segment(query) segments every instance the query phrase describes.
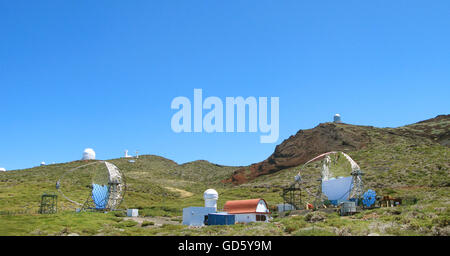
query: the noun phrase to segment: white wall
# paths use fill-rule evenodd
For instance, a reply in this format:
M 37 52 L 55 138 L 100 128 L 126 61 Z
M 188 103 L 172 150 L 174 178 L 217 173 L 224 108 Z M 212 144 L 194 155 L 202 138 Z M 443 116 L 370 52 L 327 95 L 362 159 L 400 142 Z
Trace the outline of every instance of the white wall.
M 278 211 L 279 212 L 294 210 L 295 210 L 294 206 L 290 205 L 292 204 L 287 204 L 287 203 L 285 204 L 279 204 L 277 205 Z
M 269 208 L 268 210 L 267 206 L 263 200 L 260 200 L 258 203 L 256 210 L 256 212 L 269 212 Z
M 256 222 L 256 215 L 260 215 L 259 214 L 253 213 L 249 214 L 235 214 L 235 223 L 243 223 Z M 263 214 L 266 216 L 266 220 L 263 222 L 268 222 L 269 220 L 269 215 L 267 214 Z
M 213 207 L 189 207 L 183 209 L 183 225 L 198 226 L 203 226 L 204 224 L 204 219 L 207 214 L 216 212 L 216 209 Z
M 130 217 L 136 217 L 140 214 L 138 214 L 138 209 L 127 209 L 127 216 Z
M 254 214 L 235 214 L 235 222 L 238 223 L 243 223 L 256 222 L 256 215 Z

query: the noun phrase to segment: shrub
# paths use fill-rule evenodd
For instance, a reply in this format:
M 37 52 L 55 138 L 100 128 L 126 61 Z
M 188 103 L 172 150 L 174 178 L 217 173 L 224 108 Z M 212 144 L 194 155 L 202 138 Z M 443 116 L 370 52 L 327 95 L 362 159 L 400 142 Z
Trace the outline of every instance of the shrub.
M 301 226 L 299 223 L 290 223 L 285 225 L 284 231 L 288 233 L 291 233 L 301 228 L 302 224 Z
M 317 222 L 322 221 L 326 219 L 326 214 L 322 212 L 316 211 L 314 212 L 312 212 L 305 215 L 305 221 L 312 222 Z
M 302 229 L 295 233 L 295 236 L 335 236 L 337 235 L 333 232 L 324 229 L 318 228 L 311 229 L 313 228 L 309 229 Z
M 115 224 L 115 227 L 120 228 L 133 227 L 137 225 L 137 222 L 130 220 L 126 220 L 128 221 L 123 221 L 119 223 Z
M 114 216 L 119 217 L 126 217 L 126 213 L 123 211 L 115 211 L 113 212 Z
M 441 216 L 436 218 L 435 218 L 431 221 L 433 222 L 431 223 L 437 227 L 444 227 L 449 226 L 450 222 L 450 217 L 446 216 Z
M 155 223 L 150 221 L 144 221 L 141 225 L 142 227 L 151 226 L 155 225 Z

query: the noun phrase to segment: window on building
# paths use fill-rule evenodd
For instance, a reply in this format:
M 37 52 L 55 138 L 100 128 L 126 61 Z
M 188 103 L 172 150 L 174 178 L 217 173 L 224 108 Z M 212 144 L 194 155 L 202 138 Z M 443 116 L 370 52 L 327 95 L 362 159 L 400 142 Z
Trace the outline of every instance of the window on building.
M 266 216 L 264 215 L 256 215 L 256 221 L 266 221 Z

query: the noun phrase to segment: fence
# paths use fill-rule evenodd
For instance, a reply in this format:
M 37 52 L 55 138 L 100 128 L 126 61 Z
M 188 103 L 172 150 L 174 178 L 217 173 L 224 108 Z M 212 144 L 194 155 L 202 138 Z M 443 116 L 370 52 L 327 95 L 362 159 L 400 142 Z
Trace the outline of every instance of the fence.
M 39 213 L 38 209 L 28 209 L 24 210 L 14 210 L 8 211 L 10 210 L 4 211 L 0 211 L 0 215 L 5 216 L 25 215 L 39 214 Z

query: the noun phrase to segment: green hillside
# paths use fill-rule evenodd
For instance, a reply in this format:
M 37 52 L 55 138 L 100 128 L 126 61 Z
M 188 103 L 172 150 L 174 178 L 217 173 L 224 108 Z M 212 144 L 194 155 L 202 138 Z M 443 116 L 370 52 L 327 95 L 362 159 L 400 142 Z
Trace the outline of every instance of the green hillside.
M 409 203 L 398 207 L 367 210 L 350 217 L 341 217 L 336 213 L 313 212 L 306 215 L 282 217 L 275 212 L 272 222 L 222 227 L 211 226 L 198 229 L 194 229 L 180 225 L 182 207 L 203 205 L 203 190 L 214 187 L 219 193 L 218 208 L 222 208 L 225 202 L 232 199 L 265 198 L 271 207 L 282 202 L 280 187 L 288 185 L 298 171 L 300 166 L 292 167 L 276 172 L 259 176 L 240 186 L 222 182 L 241 167 L 220 166 L 206 161 L 196 161 L 180 165 L 162 157 L 150 155 L 140 156 L 134 164 L 123 158 L 108 160 L 123 170 L 127 183 L 127 192 L 121 208 L 138 208 L 145 221 L 141 223 L 123 218 L 122 213 L 74 213 L 75 205 L 59 197 L 59 214 L 41 215 L 35 213 L 39 206 L 40 195 L 45 192 L 56 192 L 55 183 L 66 171 L 87 163 L 81 161 L 37 167 L 0 173 L 0 218 L 0 235 L 65 235 L 69 233 L 84 235 L 286 235 L 366 235 L 373 233 L 384 235 L 450 235 L 449 221 L 450 217 L 450 168 L 448 140 L 448 115 L 444 117 L 398 128 L 380 128 L 342 124 L 337 124 L 336 128 L 351 135 L 362 131 L 371 140 L 360 149 L 346 151 L 360 166 L 364 173 L 365 189 L 374 189 L 378 194 L 417 199 L 417 203 Z M 74 181 L 65 186 L 82 200 L 90 196 L 81 172 L 72 176 Z M 309 168 L 301 175 L 312 184 L 318 176 L 317 169 Z M 4 211 L 25 211 L 29 213 L 10 215 Z M 158 221 L 163 221 L 163 225 L 158 225 Z
M 130 163 L 124 158 L 107 160 L 121 169 L 125 176 L 127 185 L 126 198 L 123 203 L 123 208 L 143 208 L 179 198 L 184 198 L 177 190 L 186 191 L 200 195 L 209 184 L 219 186 L 223 186 L 219 181 L 225 177 L 230 175 L 236 167 L 219 166 L 205 161 L 196 161 L 180 165 L 168 159 L 162 157 L 150 155 L 142 155 L 134 163 Z M 21 210 L 38 211 L 41 194 L 47 192 L 57 193 L 56 183 L 68 170 L 89 163 L 85 161 L 77 161 L 68 163 L 43 166 L 22 170 L 9 171 L 0 174 L 0 211 L 12 211 Z M 91 171 L 96 165 L 87 167 L 65 175 L 65 179 L 73 181 L 69 184 L 61 183 L 63 191 L 70 191 L 70 198 L 80 201 L 86 200 L 89 195 L 89 189 L 84 185 L 90 183 L 90 179 L 87 179 L 86 171 Z M 79 207 L 66 200 L 60 199 L 59 204 L 59 210 L 70 210 Z

